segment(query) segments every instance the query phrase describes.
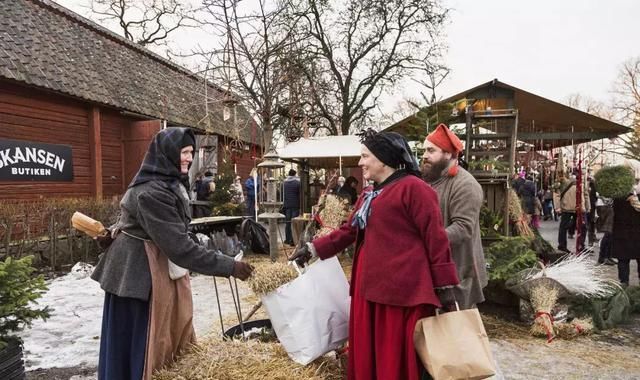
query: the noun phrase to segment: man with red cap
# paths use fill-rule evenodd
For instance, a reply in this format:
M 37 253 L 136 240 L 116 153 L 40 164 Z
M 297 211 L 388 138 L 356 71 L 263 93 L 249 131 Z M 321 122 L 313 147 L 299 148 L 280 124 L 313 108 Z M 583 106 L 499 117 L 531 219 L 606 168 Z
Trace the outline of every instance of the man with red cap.
M 461 140 L 444 124 L 440 124 L 424 141 L 424 152 L 422 164 L 423 178 L 438 192 L 439 204 L 450 245 L 452 257 L 457 267 L 460 284 L 454 288 L 453 292 L 449 291 L 443 297 L 454 297 L 461 308 L 473 308 L 476 304 L 484 301 L 483 289 L 487 284 L 486 265 L 481 241 L 479 219 L 480 210 L 483 203 L 483 195 L 482 188 L 472 175 L 458 165 L 458 157 L 463 148 Z

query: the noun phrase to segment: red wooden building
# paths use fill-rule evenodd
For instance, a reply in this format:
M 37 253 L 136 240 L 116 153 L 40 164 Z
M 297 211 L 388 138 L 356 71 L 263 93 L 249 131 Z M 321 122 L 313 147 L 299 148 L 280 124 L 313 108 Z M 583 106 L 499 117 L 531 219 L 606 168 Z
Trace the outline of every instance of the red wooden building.
M 122 194 L 138 168 L 152 136 L 165 125 L 194 127 L 205 148 L 198 152 L 197 158 L 207 160 L 207 154 L 214 157 L 205 166 L 214 168 L 222 160 L 235 162 L 237 173 L 246 179 L 254 163 L 252 156 L 261 156 L 260 148 L 253 143 L 261 140 L 261 132 L 245 109 L 230 102 L 222 89 L 165 59 L 48 0 L 14 0 L 0 2 L 0 141 L 0 201 L 15 200 L 33 200 L 51 197 L 111 196 Z M 56 172 L 64 165 L 67 173 Z

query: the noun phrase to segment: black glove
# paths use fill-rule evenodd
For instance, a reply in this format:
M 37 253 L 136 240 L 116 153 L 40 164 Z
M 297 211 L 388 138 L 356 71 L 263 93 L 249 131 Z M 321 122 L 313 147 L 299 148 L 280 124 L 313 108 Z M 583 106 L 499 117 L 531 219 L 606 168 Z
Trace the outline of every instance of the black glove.
M 234 263 L 234 267 L 232 275 L 233 276 L 243 281 L 245 281 L 252 273 L 254 269 L 254 267 L 247 263 L 239 261 L 235 261 Z
M 106 229 L 106 235 L 97 236 L 95 239 L 99 246 L 101 250 L 106 251 L 112 243 L 114 239 L 112 237 L 110 229 Z
M 289 257 L 290 262 L 291 261 L 295 260 L 296 262 L 299 266 L 303 267 L 309 262 L 312 257 L 312 254 L 309 249 L 307 245 L 308 244 L 304 244 L 300 247 L 296 248 L 296 249 L 292 256 Z

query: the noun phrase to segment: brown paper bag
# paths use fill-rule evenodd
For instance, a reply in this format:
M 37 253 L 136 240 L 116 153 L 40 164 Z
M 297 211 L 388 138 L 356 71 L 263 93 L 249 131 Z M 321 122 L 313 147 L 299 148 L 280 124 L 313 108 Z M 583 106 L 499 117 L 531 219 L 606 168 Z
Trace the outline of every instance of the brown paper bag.
M 422 319 L 417 322 L 414 334 L 414 343 L 416 350 L 429 374 L 436 380 L 473 379 L 484 379 L 495 375 L 495 363 L 492 356 L 487 335 L 479 313 L 477 309 L 469 309 L 450 312 Z
M 71 220 L 72 226 L 78 230 L 83 232 L 93 238 L 106 235 L 107 232 L 105 228 L 102 223 L 87 216 L 79 212 L 75 212 L 72 216 Z

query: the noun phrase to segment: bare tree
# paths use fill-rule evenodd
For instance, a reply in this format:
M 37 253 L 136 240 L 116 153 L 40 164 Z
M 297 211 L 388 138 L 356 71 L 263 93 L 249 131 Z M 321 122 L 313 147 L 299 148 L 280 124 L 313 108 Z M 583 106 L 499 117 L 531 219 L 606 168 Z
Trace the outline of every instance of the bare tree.
M 178 0 L 91 0 L 91 10 L 102 22 L 114 21 L 118 23 L 125 38 L 144 46 L 164 43 L 170 34 L 182 27 L 194 26 L 193 19 L 193 9 Z
M 367 121 L 384 91 L 409 78 L 422 78 L 441 69 L 437 62 L 442 49 L 440 32 L 447 16 L 447 10 L 442 7 L 437 0 L 368 0 L 343 2 L 339 0 L 305 0 L 295 4 L 290 0 L 291 7 L 297 9 L 297 13 L 302 15 L 305 23 L 300 26 L 309 39 L 307 53 L 315 64 L 314 71 L 305 70 L 316 107 L 328 122 L 330 131 L 348 135 L 352 126 L 356 127 Z
M 290 107 L 290 98 L 295 95 L 296 74 L 292 69 L 290 56 L 296 56 L 296 36 L 291 27 L 290 17 L 282 2 L 263 0 L 250 4 L 236 0 L 204 0 L 203 5 L 208 17 L 202 23 L 204 27 L 209 27 L 223 38 L 222 45 L 210 51 L 203 49 L 196 54 L 215 57 L 214 69 L 217 73 L 218 83 L 233 97 L 246 107 L 255 111 L 255 116 L 258 120 L 263 132 L 263 146 L 267 148 L 271 145 L 275 128 L 281 127 L 294 118 L 295 114 Z
M 640 57 L 636 57 L 626 61 L 622 66 L 619 73 L 613 89 L 614 101 L 613 109 L 617 111 L 622 122 L 632 127 L 633 132 L 620 137 L 623 145 L 626 150 L 624 157 L 640 160 Z

